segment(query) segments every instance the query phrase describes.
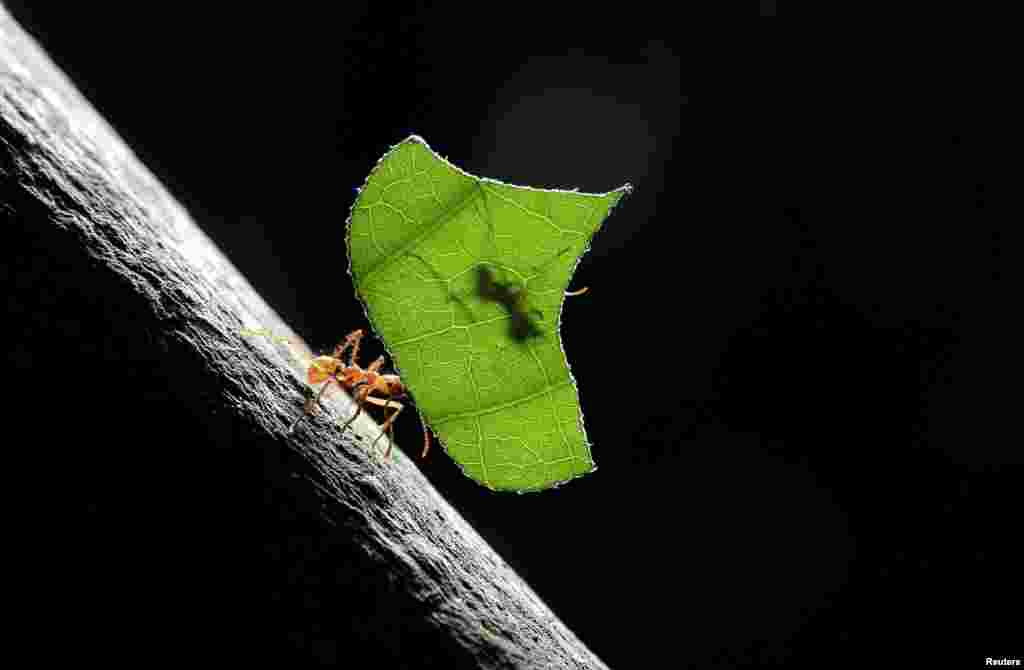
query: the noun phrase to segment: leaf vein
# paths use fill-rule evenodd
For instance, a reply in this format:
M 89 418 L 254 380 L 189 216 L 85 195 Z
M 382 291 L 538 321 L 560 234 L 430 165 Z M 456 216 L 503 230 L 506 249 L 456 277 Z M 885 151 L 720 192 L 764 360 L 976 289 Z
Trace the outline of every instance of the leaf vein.
M 542 396 L 553 393 L 561 389 L 572 385 L 571 379 L 566 381 L 548 385 L 535 392 L 510 401 L 475 410 L 457 413 L 431 420 L 431 424 L 435 426 L 462 419 L 475 418 L 483 416 L 521 405 Z

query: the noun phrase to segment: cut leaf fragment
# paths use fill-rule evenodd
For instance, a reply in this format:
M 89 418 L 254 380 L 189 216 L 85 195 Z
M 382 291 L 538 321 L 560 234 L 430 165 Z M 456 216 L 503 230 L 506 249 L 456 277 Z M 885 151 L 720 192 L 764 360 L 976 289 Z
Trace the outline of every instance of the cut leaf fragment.
M 575 265 L 611 209 L 629 189 L 629 185 L 601 195 L 514 186 L 466 174 L 433 152 L 421 138 L 412 136 L 392 148 L 374 168 L 353 205 L 347 232 L 352 279 L 373 328 L 384 341 L 425 422 L 434 430 L 446 450 L 469 477 L 491 489 L 522 492 L 546 489 L 595 470 L 574 382 L 558 334 L 561 305 Z

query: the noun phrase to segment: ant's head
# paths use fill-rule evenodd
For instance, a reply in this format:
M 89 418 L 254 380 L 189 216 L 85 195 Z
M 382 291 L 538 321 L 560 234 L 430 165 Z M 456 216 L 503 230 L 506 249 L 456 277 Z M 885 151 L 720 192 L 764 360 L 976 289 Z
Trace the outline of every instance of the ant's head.
M 335 373 L 342 362 L 332 356 L 318 356 L 311 361 L 307 373 L 308 383 L 315 384 L 325 381 Z

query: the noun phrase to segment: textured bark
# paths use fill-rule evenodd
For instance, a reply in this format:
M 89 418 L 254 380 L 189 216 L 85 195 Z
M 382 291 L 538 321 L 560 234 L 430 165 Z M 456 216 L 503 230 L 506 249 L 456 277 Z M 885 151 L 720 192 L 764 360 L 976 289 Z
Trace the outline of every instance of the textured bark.
M 147 632 L 149 648 L 173 638 L 178 652 L 187 655 L 204 645 L 244 643 L 252 655 L 290 645 L 320 659 L 377 655 L 379 665 L 501 668 L 604 667 L 432 487 L 410 461 L 400 455 L 387 464 L 367 450 L 377 428 L 368 418 L 343 435 L 332 422 L 352 412 L 351 400 L 337 393 L 325 412 L 287 434 L 305 393 L 302 362 L 291 346 L 239 334 L 243 328 L 261 328 L 286 336 L 290 331 L 19 26 L 0 7 L 0 216 L 4 223 L 10 360 L 33 378 L 66 371 L 77 392 L 61 395 L 64 420 L 75 426 L 72 436 L 43 435 L 49 445 L 72 459 L 63 470 L 82 468 L 80 487 L 103 530 L 82 531 L 83 543 L 68 540 L 69 563 L 82 571 L 66 601 L 85 613 L 95 599 L 111 596 L 132 609 L 109 621 L 140 630 L 131 620 L 161 609 L 161 622 L 175 620 L 160 603 L 173 603 L 178 587 L 206 596 L 191 609 L 203 629 L 244 613 L 251 637 L 183 629 Z M 240 540 L 278 557 L 248 582 L 232 575 L 247 553 L 232 544 Z M 212 595 L 217 583 L 234 583 L 232 594 L 251 593 L 245 601 Z M 114 570 L 108 566 L 129 548 L 143 557 Z M 124 579 L 155 595 L 129 595 Z M 92 638 L 93 651 L 110 653 L 113 645 Z M 273 597 L 251 596 L 263 589 L 277 589 Z M 271 643 L 277 633 L 291 641 Z M 107 580 L 103 589 L 86 582 Z M 220 613 L 203 612 L 213 602 Z

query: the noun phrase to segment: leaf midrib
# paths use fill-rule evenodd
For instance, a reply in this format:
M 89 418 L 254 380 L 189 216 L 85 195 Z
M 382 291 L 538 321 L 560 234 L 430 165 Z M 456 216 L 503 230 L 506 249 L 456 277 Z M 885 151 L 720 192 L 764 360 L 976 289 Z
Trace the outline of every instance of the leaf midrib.
M 572 385 L 572 379 L 567 379 L 566 381 L 547 385 L 530 394 L 499 404 L 477 410 L 473 410 L 452 414 L 431 420 L 431 425 L 435 426 L 462 419 L 476 418 L 498 412 L 504 409 L 520 405 L 542 396 L 550 394 L 565 387 Z
M 447 209 L 440 212 L 435 219 L 420 227 L 421 232 L 411 238 L 393 253 L 387 256 L 377 265 L 364 270 L 360 288 L 368 288 L 372 285 L 370 280 L 378 273 L 422 245 L 423 241 L 427 239 L 469 205 L 480 192 L 480 186 L 479 179 L 474 179 L 473 187 L 467 189 L 464 196 L 453 204 Z

